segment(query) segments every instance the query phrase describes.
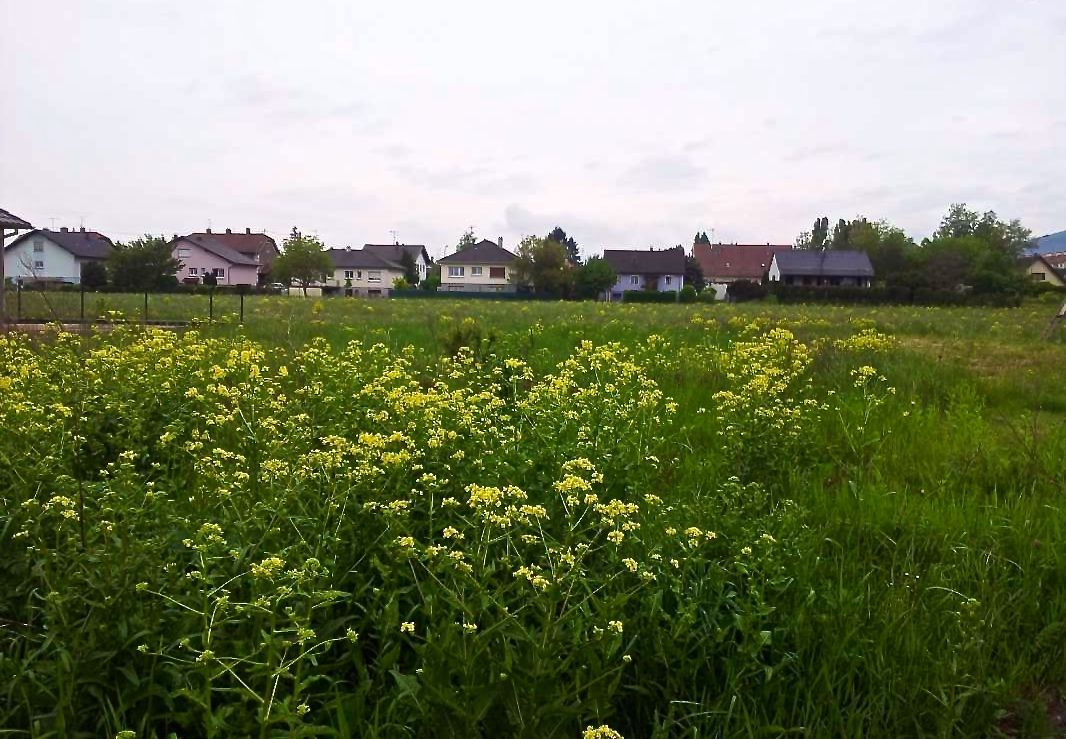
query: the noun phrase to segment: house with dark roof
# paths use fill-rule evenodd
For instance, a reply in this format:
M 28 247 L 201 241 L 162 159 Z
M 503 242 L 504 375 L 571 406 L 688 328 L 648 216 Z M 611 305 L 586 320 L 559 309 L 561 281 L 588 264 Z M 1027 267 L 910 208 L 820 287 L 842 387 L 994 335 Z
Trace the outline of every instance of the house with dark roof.
M 182 265 L 177 274 L 179 281 L 190 283 L 201 282 L 205 275 L 213 275 L 219 285 L 259 285 L 267 281 L 274 261 L 280 252 L 271 236 L 246 229 L 244 233 L 234 233 L 230 228 L 221 233 L 214 233 L 209 229 L 204 232 L 193 233 L 175 238 L 171 241 L 172 255 Z
M 432 261 L 424 245 L 391 244 L 368 244 L 363 244 L 363 250 L 375 253 L 387 261 L 402 266 L 404 253 L 408 254 L 414 263 L 419 283 L 426 278 Z
M 103 262 L 112 253 L 113 245 L 111 239 L 96 231 L 88 231 L 83 227 L 76 230 L 64 227 L 59 230 L 34 229 L 18 237 L 4 247 L 4 273 L 8 278 L 26 281 L 47 281 L 80 284 L 82 266 L 89 262 Z
M 613 300 L 621 299 L 625 291 L 639 291 L 678 292 L 683 288 L 686 257 L 684 249 L 679 246 L 668 249 L 632 250 L 604 250 L 603 258 L 614 270 L 617 276 L 616 284 L 611 288 L 609 297 Z
M 1021 267 L 1030 280 L 1036 283 L 1062 287 L 1066 284 L 1066 269 L 1061 268 L 1054 264 L 1052 259 L 1054 255 L 1033 254 L 1019 259 Z
M 768 271 L 769 281 L 790 285 L 833 286 L 849 286 L 870 287 L 875 273 L 866 252 L 851 250 L 817 250 L 793 249 L 775 253 Z
M 721 244 L 696 243 L 693 247 L 693 256 L 700 265 L 707 287 L 714 290 L 717 299 L 724 300 L 729 284 L 739 281 L 748 281 L 761 284 L 766 278 L 775 252 L 793 249 L 791 245 Z
M 516 292 L 513 269 L 517 255 L 503 248 L 502 236 L 498 242 L 483 240 L 465 249 L 443 257 L 438 260 L 441 270 L 441 283 L 437 291 L 444 292 Z
M 327 253 L 333 265 L 333 272 L 326 282 L 326 288 L 340 288 L 344 290 L 344 294 L 354 296 L 387 297 L 396 279 L 404 277 L 404 267 L 398 262 L 385 258 L 382 254 L 393 255 L 390 251 L 374 249 L 354 249 L 348 247 L 343 249 L 328 249 Z

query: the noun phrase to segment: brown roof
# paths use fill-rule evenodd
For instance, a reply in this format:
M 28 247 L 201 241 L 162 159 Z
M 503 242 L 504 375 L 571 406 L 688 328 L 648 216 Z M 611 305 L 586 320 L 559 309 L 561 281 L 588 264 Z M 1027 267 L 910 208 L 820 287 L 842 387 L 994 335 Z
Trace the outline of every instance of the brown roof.
M 216 246 L 239 254 L 268 269 L 280 252 L 276 243 L 273 238 L 263 233 L 252 233 L 249 228 L 242 232 L 233 232 L 227 229 L 224 233 L 206 232 L 191 233 L 184 237 L 210 251 Z
M 27 239 L 39 234 L 47 238 L 74 256 L 85 259 L 106 259 L 114 249 L 111 239 L 98 232 L 81 230 L 66 230 L 56 231 L 45 229 L 34 229 L 18 237 L 4 248 L 9 249 Z
M 448 264 L 508 264 L 516 260 L 516 255 L 500 246 L 495 242 L 485 239 L 466 249 L 440 258 L 438 262 Z
M 0 228 L 27 229 L 32 228 L 32 225 L 28 222 L 1 208 L 0 209 Z
M 792 249 L 790 245 L 715 244 L 711 245 L 696 243 L 693 248 L 693 254 L 700 266 L 706 280 L 712 282 L 719 280 L 744 280 L 761 281 L 769 268 L 775 252 Z
M 604 260 L 608 262 L 618 275 L 627 274 L 650 274 L 654 275 L 673 274 L 681 274 L 685 273 L 686 256 L 683 247 L 675 247 L 670 249 L 654 250 L 604 250 L 603 255 Z

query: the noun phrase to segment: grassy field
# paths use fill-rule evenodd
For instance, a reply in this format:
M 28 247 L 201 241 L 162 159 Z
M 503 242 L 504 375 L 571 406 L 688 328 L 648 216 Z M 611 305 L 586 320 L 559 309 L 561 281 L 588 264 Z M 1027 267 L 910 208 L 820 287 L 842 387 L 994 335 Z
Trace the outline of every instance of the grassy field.
M 15 337 L 0 341 L 0 706 L 0 726 L 15 736 L 663 737 L 684 736 L 1056 736 L 1066 729 L 1066 462 L 1066 325 L 1045 336 L 1057 305 L 1042 301 L 1011 309 L 739 305 L 625 305 L 253 297 L 239 326 L 232 305 L 216 302 L 217 321 L 181 333 L 122 328 L 96 335 Z M 205 297 L 158 297 L 151 313 L 180 320 L 206 316 Z M 105 310 L 137 314 L 139 296 L 111 296 Z

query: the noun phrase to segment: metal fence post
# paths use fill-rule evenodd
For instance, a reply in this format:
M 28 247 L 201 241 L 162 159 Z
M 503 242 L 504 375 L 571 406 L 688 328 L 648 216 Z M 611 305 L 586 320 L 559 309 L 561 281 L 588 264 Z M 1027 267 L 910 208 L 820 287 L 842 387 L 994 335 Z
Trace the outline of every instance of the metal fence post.
M 22 282 L 20 278 L 17 283 L 16 298 L 16 320 L 21 322 L 22 314 Z
M 240 305 L 240 317 L 239 321 L 242 326 L 244 322 L 244 305 L 245 291 L 243 286 L 239 287 Z

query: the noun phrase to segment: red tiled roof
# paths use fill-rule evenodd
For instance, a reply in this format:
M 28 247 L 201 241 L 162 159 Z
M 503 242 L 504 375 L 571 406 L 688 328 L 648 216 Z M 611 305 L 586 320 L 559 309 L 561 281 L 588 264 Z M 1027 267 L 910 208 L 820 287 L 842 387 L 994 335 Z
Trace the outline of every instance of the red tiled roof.
M 791 245 L 715 244 L 695 244 L 693 248 L 694 257 L 700 265 L 704 278 L 709 282 L 720 280 L 744 280 L 761 281 L 768 270 L 776 252 L 793 249 Z

